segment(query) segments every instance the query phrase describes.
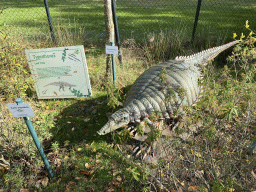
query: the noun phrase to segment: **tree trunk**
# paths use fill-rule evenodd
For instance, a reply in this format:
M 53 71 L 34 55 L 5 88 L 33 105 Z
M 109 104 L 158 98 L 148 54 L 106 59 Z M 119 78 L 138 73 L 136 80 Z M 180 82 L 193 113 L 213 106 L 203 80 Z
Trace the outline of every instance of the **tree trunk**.
M 114 26 L 112 12 L 111 0 L 104 0 L 104 6 L 105 24 L 107 33 L 106 34 L 107 36 L 106 45 L 110 45 L 111 40 L 112 41 L 114 42 Z M 105 75 L 106 79 L 104 79 L 108 81 L 110 80 L 112 68 L 111 55 L 108 54 L 106 60 L 106 73 Z

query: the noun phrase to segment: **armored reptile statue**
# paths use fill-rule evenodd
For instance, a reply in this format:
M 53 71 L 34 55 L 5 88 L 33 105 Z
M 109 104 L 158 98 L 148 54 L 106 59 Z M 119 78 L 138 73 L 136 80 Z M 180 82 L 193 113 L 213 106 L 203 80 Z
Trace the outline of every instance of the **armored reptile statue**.
M 151 113 L 155 111 L 161 112 L 163 118 L 169 118 L 174 116 L 174 109 L 179 108 L 181 111 L 184 106 L 191 105 L 196 102 L 199 97 L 200 91 L 200 86 L 197 82 L 202 78 L 201 67 L 205 66 L 207 62 L 213 59 L 221 52 L 236 44 L 239 41 L 234 41 L 217 47 L 211 48 L 193 55 L 187 56 L 176 57 L 175 60 L 170 60 L 152 67 L 147 70 L 138 77 L 128 94 L 123 108 L 114 113 L 109 119 L 109 120 L 98 132 L 99 135 L 104 135 L 117 129 L 125 126 L 132 122 L 140 123 L 140 121 L 145 120 L 150 123 L 151 123 L 148 118 Z M 166 81 L 162 82 L 159 77 L 164 69 L 165 71 Z M 175 93 L 174 97 L 168 101 L 167 99 L 170 89 Z M 183 88 L 185 94 L 183 97 L 178 93 Z

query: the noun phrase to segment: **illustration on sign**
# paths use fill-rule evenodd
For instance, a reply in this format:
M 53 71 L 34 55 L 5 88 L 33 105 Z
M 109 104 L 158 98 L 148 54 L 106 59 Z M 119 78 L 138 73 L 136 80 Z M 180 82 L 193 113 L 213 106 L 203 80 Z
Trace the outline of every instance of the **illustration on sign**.
M 42 49 L 30 50 L 26 50 L 26 53 L 30 68 L 33 76 L 36 81 L 35 85 L 37 93 L 39 99 L 60 98 L 67 98 L 84 97 L 91 96 L 91 89 L 87 66 L 84 50 L 84 46 L 71 46 L 67 47 L 63 47 Z

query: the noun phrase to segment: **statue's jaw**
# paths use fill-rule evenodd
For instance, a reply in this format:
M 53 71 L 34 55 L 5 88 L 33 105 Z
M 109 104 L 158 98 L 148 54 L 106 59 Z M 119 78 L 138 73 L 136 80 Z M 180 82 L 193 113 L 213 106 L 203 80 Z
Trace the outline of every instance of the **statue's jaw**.
M 129 123 L 125 121 L 119 121 L 118 123 L 116 122 L 112 119 L 110 119 L 97 133 L 100 135 L 104 135 L 120 128 L 123 127 Z

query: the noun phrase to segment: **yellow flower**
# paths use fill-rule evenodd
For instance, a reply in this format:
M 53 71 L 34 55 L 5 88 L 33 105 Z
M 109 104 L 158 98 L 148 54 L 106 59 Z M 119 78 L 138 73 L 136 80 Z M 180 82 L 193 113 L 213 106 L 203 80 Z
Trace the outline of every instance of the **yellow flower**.
M 241 35 L 240 40 L 241 40 L 245 37 L 243 33 L 241 33 Z
M 250 37 L 253 33 L 252 30 L 249 34 Z
M 249 28 L 248 20 L 247 19 L 245 27 L 248 28 Z
M 82 151 L 82 148 L 78 148 L 77 151 Z
M 201 157 L 202 157 L 200 153 L 196 153 L 195 155 L 200 158 Z
M 233 33 L 233 38 L 236 38 L 237 36 L 237 34 L 235 33 Z

